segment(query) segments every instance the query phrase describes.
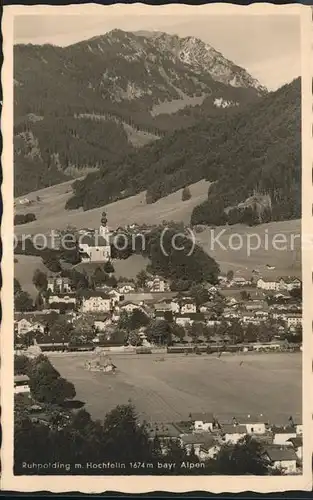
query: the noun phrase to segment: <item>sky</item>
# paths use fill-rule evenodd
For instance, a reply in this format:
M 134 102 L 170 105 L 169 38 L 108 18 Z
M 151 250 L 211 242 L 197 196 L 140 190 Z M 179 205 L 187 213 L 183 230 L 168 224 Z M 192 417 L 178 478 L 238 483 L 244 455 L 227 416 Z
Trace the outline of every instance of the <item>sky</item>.
M 28 43 L 39 44 L 50 43 L 55 45 L 66 46 L 91 37 L 103 34 L 117 28 L 125 31 L 148 30 L 163 31 L 172 34 L 176 34 L 182 37 L 193 36 L 197 37 L 208 43 L 230 60 L 248 70 L 251 75 L 256 78 L 270 90 L 275 90 L 282 85 L 299 76 L 301 71 L 300 42 L 300 16 L 283 14 L 255 15 L 219 15 L 190 13 L 183 15 L 171 15 L 162 13 L 160 7 L 152 7 L 148 6 L 143 15 L 133 15 L 130 4 L 128 12 L 114 11 L 112 9 L 105 14 L 75 15 L 71 14 L 57 15 L 17 15 L 14 20 L 14 43 Z

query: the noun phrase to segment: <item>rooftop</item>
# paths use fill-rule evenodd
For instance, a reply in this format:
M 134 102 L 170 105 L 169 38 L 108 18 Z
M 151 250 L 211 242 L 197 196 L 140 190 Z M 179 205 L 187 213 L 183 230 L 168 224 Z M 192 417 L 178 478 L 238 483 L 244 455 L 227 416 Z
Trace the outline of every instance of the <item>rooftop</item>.
M 28 382 L 30 380 L 28 376 L 23 374 L 24 375 L 15 375 L 14 378 L 14 382 Z
M 207 412 L 197 412 L 191 414 L 191 420 L 196 421 L 200 421 L 208 423 L 213 423 L 214 419 L 214 417 L 213 413 Z
M 272 462 L 283 461 L 297 460 L 297 456 L 293 448 L 289 447 L 271 446 L 267 448 L 266 449 L 266 453 Z

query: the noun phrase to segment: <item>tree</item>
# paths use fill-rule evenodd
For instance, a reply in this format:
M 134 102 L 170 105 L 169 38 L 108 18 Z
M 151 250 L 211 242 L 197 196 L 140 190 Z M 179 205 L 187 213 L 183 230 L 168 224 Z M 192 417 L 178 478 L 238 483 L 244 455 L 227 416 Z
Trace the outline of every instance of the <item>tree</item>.
M 140 328 L 140 327 L 148 325 L 150 321 L 149 317 L 140 309 L 138 309 L 140 308 L 134 309 L 129 318 L 129 327 L 128 327 L 130 330 L 134 330 Z
M 19 291 L 14 297 L 14 306 L 15 310 L 19 312 L 23 312 L 32 311 L 33 309 L 33 301 L 29 294 L 28 293 L 24 291 Z
M 186 186 L 182 191 L 182 201 L 186 201 L 190 199 L 191 197 L 191 193 L 189 187 Z
M 30 389 L 33 397 L 40 402 L 56 404 L 61 404 L 67 399 L 75 398 L 76 392 L 73 384 L 60 376 L 59 372 L 55 369 L 47 358 L 38 359 L 30 375 Z
M 133 346 L 138 346 L 142 345 L 142 340 L 138 333 L 139 332 L 133 331 L 129 333 L 128 338 L 128 343 Z
M 14 375 L 29 375 L 31 368 L 31 363 L 28 357 L 24 355 L 15 355 L 14 358 Z
M 38 289 L 36 290 L 42 291 L 46 290 L 47 286 L 47 274 L 38 269 L 37 268 L 34 272 L 33 278 L 32 281 L 35 286 Z
M 241 290 L 243 291 L 240 291 L 240 296 L 243 301 L 247 301 L 251 299 L 251 297 L 250 293 L 245 290 Z
M 171 328 L 168 322 L 163 320 L 153 320 L 149 325 L 147 328 L 146 334 L 148 339 L 158 344 L 169 344 L 171 341 Z
M 227 273 L 226 277 L 227 277 L 228 282 L 231 282 L 232 281 L 234 276 L 234 272 L 233 270 L 229 270 Z
M 35 309 L 38 310 L 42 310 L 44 306 L 44 301 L 41 293 L 39 292 L 36 297 L 35 302 Z
M 216 458 L 215 463 L 216 472 L 219 474 L 232 475 L 243 475 L 247 474 L 260 475 L 264 475 L 268 473 L 268 465 L 263 453 L 263 446 L 251 436 L 245 436 L 238 441 L 235 445 L 231 444 L 231 445 L 225 444 L 220 450 Z
M 115 272 L 114 266 L 113 265 L 111 261 L 107 261 L 104 265 L 103 270 L 104 268 L 105 273 L 106 273 L 110 274 Z
M 144 288 L 147 280 L 148 278 L 148 274 L 145 270 L 140 270 L 136 276 L 136 281 L 139 288 Z
M 21 286 L 19 282 L 15 277 L 14 279 L 14 296 L 22 290 Z
M 190 294 L 195 300 L 197 307 L 199 307 L 205 303 L 209 300 L 209 294 L 206 288 L 201 285 L 197 284 L 196 284 L 192 286 L 190 290 Z
M 106 415 L 103 426 L 103 455 L 108 460 L 116 460 L 117 456 L 119 461 L 128 463 L 134 461 L 143 461 L 151 459 L 152 455 L 152 448 L 149 443 L 147 433 L 144 425 L 139 424 L 135 410 L 131 403 L 126 405 L 119 405 Z

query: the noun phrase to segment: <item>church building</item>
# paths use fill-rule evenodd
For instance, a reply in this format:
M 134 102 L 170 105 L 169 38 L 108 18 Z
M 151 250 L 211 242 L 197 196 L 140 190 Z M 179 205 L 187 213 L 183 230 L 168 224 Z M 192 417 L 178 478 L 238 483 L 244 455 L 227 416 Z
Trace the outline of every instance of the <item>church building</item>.
M 111 234 L 107 225 L 107 219 L 106 214 L 104 211 L 102 214 L 100 227 L 92 233 L 85 234 L 79 237 L 79 251 L 81 256 L 82 262 L 106 262 L 110 260 L 111 256 L 111 251 L 110 240 Z

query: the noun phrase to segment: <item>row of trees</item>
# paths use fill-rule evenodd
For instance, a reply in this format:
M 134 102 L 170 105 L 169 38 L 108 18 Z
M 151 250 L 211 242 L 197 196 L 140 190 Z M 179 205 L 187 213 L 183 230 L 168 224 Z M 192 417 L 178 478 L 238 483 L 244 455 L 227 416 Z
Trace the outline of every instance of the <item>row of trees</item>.
M 20 225 L 28 223 L 36 220 L 36 217 L 34 213 L 28 213 L 26 214 L 16 214 L 14 217 L 14 225 Z

